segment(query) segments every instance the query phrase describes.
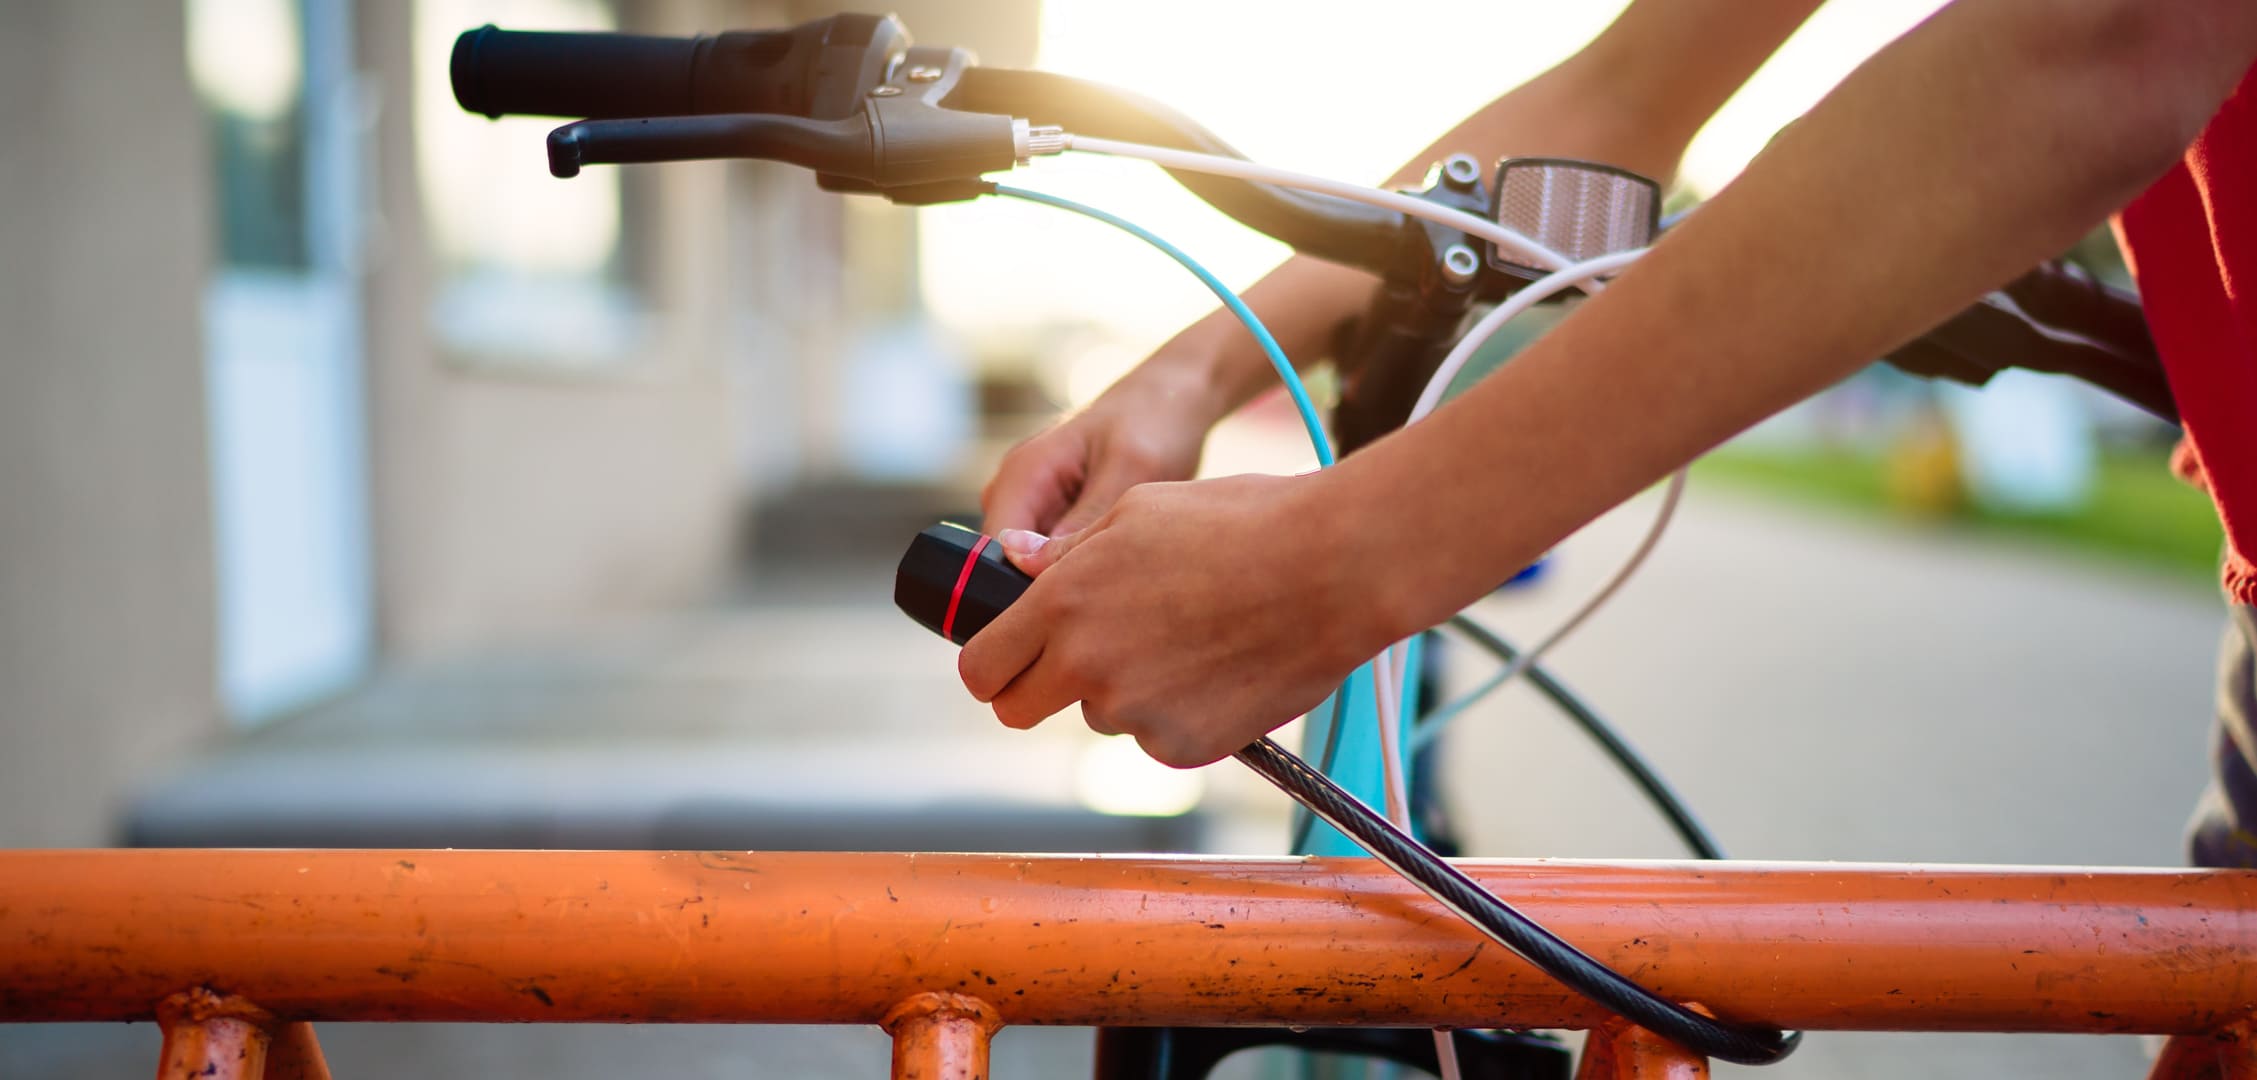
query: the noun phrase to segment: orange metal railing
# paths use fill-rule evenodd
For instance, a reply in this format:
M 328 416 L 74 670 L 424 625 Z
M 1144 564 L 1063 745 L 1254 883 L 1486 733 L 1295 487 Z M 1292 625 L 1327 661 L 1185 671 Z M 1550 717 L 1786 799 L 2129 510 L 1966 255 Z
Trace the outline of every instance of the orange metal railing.
M 1366 860 L 749 853 L 521 852 L 87 851 L 0 853 L 0 1021 L 125 1021 L 167 1014 L 168 1050 L 235 1023 L 255 1042 L 279 1032 L 284 1067 L 318 1076 L 318 1050 L 291 1023 L 317 1020 L 816 1023 L 880 1023 L 896 1036 L 896 1075 L 983 1076 L 988 1038 L 1002 1024 L 1599 1027 L 1586 1076 L 1706 1068 L 1609 1017 L 1479 936 L 1401 880 Z M 2191 1036 L 2165 1057 L 2172 1076 L 2257 1076 L 2227 1048 L 2257 1002 L 2257 873 L 1892 866 L 1465 861 L 1475 879 L 1640 983 L 1728 1018 L 1798 1029 L 2160 1033 Z

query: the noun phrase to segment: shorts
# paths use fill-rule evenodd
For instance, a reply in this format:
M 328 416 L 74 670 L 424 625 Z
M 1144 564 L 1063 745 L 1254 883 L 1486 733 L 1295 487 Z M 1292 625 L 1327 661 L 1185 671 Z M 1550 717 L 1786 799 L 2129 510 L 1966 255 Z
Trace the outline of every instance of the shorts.
M 2213 777 L 2195 811 L 2188 830 L 2189 858 L 2197 867 L 2257 869 L 2257 608 L 2235 605 L 2221 646 L 2213 744 Z

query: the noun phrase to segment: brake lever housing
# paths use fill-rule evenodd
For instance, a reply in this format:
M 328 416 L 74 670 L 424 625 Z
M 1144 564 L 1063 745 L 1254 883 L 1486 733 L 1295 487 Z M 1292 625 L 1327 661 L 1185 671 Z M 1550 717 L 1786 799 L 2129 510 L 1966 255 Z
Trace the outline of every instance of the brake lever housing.
M 554 129 L 547 140 L 551 173 L 570 178 L 587 165 L 740 158 L 778 161 L 813 170 L 825 191 L 878 194 L 917 205 L 974 197 L 988 190 L 979 177 L 1014 167 L 1037 149 L 1048 134 L 1010 116 L 945 109 L 941 103 L 976 59 L 968 49 L 913 47 L 895 19 L 875 20 L 865 42 L 825 42 L 826 58 L 836 62 L 819 72 L 818 91 L 803 115 L 756 113 L 583 120 Z M 839 91 L 848 84 L 862 87 L 858 97 L 840 98 Z

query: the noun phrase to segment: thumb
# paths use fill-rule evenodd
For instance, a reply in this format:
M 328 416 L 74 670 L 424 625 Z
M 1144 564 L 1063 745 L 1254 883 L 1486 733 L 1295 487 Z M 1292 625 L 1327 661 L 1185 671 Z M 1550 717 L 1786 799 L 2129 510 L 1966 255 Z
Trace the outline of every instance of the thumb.
M 1038 576 L 1054 565 L 1095 530 L 1085 529 L 1066 535 L 1051 537 L 1038 533 L 1017 529 L 1004 529 L 998 533 L 996 538 L 1013 564 L 1031 576 Z
M 1062 538 L 1080 533 L 1104 517 L 1129 489 L 1156 478 L 1150 469 L 1132 466 L 1118 460 L 1100 463 L 1072 503 L 1058 518 L 1052 529 L 1053 535 Z
M 1050 528 L 1063 533 L 1055 525 L 1082 485 L 1079 458 L 1057 454 L 1041 435 L 1008 453 L 981 495 L 984 522 L 995 531 Z

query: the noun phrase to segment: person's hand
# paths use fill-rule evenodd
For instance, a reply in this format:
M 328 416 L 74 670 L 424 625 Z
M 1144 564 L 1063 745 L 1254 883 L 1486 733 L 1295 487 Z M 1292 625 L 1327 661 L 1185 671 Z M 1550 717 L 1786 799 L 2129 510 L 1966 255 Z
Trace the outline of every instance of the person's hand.
M 1170 353 L 1166 349 L 1116 383 L 1088 407 L 1019 444 L 1006 454 L 981 495 L 984 531 L 1022 530 L 1064 537 L 1079 531 L 1102 516 L 1126 490 L 1140 483 L 1187 480 L 1196 472 L 1207 432 L 1229 407 L 1197 375 L 1169 364 Z
M 1372 560 L 1359 555 L 1353 516 L 1325 502 L 1324 473 L 1292 477 L 1248 476 L 1135 487 L 1090 527 L 1054 540 L 1016 530 L 998 537 L 1015 562 L 1037 578 L 1023 596 L 963 648 L 958 666 L 967 688 L 1008 726 L 1026 729 L 1080 701 L 1085 722 L 1100 733 L 1132 735 L 1152 758 L 1180 768 L 1216 761 L 1320 703 L 1350 671 L 1389 643 L 1383 612 L 1373 605 Z

